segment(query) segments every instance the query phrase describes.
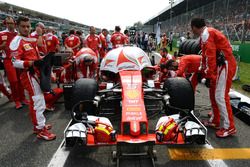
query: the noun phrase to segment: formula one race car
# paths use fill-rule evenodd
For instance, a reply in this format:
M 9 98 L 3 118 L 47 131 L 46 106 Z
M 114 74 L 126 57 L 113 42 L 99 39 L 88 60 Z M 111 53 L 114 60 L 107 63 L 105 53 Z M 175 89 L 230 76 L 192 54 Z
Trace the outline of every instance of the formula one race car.
M 72 106 L 71 113 L 72 119 L 64 131 L 66 147 L 73 147 L 76 143 L 88 146 L 116 145 L 117 149 L 113 154 L 113 158 L 118 161 L 123 154 L 120 147 L 124 145 L 137 145 L 150 146 L 147 154 L 151 157 L 153 162 L 156 155 L 152 146 L 158 144 L 158 145 L 171 144 L 206 144 L 207 130 L 193 114 L 194 106 L 194 93 L 191 84 L 184 78 L 168 78 L 162 86 L 157 80 L 157 72 L 152 66 L 149 58 L 145 52 L 137 47 L 126 46 L 109 51 L 100 64 L 100 76 L 103 81 L 99 85 L 95 80 L 83 78 L 76 81 L 67 97 L 64 101 L 70 101 Z M 149 118 L 153 115 L 158 118 L 155 123 L 150 122 Z M 118 121 L 114 119 L 114 115 L 118 116 Z

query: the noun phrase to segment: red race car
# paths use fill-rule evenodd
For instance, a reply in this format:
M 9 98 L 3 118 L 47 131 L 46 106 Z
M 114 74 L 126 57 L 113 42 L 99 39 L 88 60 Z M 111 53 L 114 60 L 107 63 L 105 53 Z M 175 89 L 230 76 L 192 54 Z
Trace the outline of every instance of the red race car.
M 117 150 L 113 152 L 113 158 L 118 160 L 123 154 L 120 148 L 124 145 L 137 145 L 150 146 L 146 154 L 150 156 L 153 163 L 156 155 L 153 149 L 153 145 L 190 144 L 196 143 L 199 144 L 206 144 L 207 130 L 200 122 L 193 113 L 194 107 L 194 93 L 191 84 L 184 78 L 168 78 L 162 86 L 157 80 L 156 71 L 152 66 L 149 57 L 144 51 L 139 48 L 130 46 L 125 46 L 109 51 L 100 64 L 100 81 L 99 85 L 95 80 L 86 78 L 80 79 L 75 82 L 65 99 L 71 107 L 65 107 L 71 110 L 72 119 L 64 131 L 66 147 L 73 147 L 76 143 L 88 146 L 117 145 Z M 157 118 L 157 122 L 153 123 L 153 129 L 149 126 L 152 115 Z

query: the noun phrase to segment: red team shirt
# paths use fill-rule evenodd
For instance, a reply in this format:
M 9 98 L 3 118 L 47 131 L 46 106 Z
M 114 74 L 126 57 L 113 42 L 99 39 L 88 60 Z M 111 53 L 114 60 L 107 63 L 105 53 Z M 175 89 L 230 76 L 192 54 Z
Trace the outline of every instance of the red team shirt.
M 176 72 L 177 76 L 182 76 L 180 77 L 184 76 L 184 78 L 186 73 L 189 74 L 196 72 L 200 71 L 199 70 L 199 69 L 201 62 L 201 56 L 199 55 L 188 55 L 180 57 L 178 68 L 178 70 Z
M 72 48 L 78 45 L 79 43 L 80 45 L 80 38 L 77 36 L 73 34 L 70 35 L 70 36 L 66 38 L 64 44 L 71 48 Z M 79 48 L 74 48 L 73 50 L 75 56 L 76 54 L 79 50 Z
M 83 78 L 87 78 L 91 77 L 89 78 L 95 77 L 92 75 L 94 75 L 98 66 L 97 58 L 98 60 L 98 58 L 96 54 L 92 49 L 88 48 L 83 48 L 76 54 L 76 58 L 75 59 L 77 63 L 76 63 L 81 72 Z M 85 56 L 92 56 L 94 59 L 93 63 L 89 66 L 85 66 L 83 62 Z
M 111 37 L 111 41 L 113 48 L 113 49 L 121 46 L 125 44 L 125 38 L 123 34 L 119 32 L 114 32 L 116 33 L 113 33 Z
M 1 44 L 6 41 L 6 48 L 3 50 L 6 57 L 5 58 L 5 59 L 9 59 L 10 60 L 11 58 L 10 49 L 9 47 L 10 43 L 12 40 L 17 34 L 16 30 L 15 32 L 11 32 L 7 29 L 5 30 L 0 32 L 0 44 Z
M 106 40 L 106 37 L 101 33 L 99 36 L 101 43 L 100 55 L 102 59 L 105 55 L 106 53 L 106 51 L 108 47 Z
M 33 61 L 38 60 L 40 59 L 39 52 L 37 46 L 37 40 L 34 38 L 28 38 L 17 35 L 13 40 L 11 43 L 10 48 L 12 52 L 11 55 L 14 57 L 13 60 L 19 68 L 23 68 L 21 69 L 28 68 L 29 66 L 29 61 Z
M 234 56 L 232 54 L 232 48 L 229 43 L 226 37 L 219 31 L 211 27 L 206 27 L 203 32 L 201 37 L 202 57 L 202 69 L 205 73 L 206 74 L 206 78 L 210 78 L 211 79 L 216 80 L 217 76 L 217 72 L 216 55 L 216 51 L 219 50 L 224 52 L 225 58 L 230 64 L 236 64 Z
M 45 56 L 47 54 L 47 50 L 46 45 L 45 38 L 46 37 L 42 36 L 43 40 L 43 46 L 39 46 L 41 47 L 37 46 L 40 53 L 44 54 Z M 31 38 L 35 38 L 38 39 L 39 37 L 39 36 L 36 31 L 35 31 L 31 33 L 30 36 Z
M 101 42 L 100 38 L 96 35 L 95 34 L 93 35 L 89 34 L 86 38 L 86 43 L 87 47 L 91 48 L 97 55 L 99 51 L 99 50 L 101 47 Z
M 45 35 L 45 39 L 48 53 L 51 52 L 57 52 L 57 45 L 61 44 L 60 43 L 57 37 L 58 36 L 56 36 L 53 34 L 51 33 L 49 33 Z

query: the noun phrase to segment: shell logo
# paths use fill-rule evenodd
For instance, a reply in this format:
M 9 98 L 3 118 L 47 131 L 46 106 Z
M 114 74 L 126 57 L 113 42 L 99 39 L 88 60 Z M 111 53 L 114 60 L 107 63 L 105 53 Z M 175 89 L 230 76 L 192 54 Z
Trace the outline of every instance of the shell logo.
M 137 90 L 127 90 L 126 92 L 126 96 L 130 99 L 135 99 L 139 97 L 139 91 Z

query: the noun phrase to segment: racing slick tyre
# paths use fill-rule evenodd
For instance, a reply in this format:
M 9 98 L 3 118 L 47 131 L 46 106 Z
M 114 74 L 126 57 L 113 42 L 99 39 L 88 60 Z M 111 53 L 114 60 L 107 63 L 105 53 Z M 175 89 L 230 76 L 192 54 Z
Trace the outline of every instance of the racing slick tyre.
M 187 44 L 185 50 L 186 48 L 185 53 L 186 54 L 191 54 L 191 49 L 193 45 L 195 42 L 194 40 L 189 40 L 191 41 L 187 41 Z
M 191 39 L 193 40 L 187 40 L 182 43 L 179 48 L 179 50 L 180 56 L 184 55 L 195 54 L 199 54 L 201 50 L 200 43 L 199 45 L 199 40 L 195 40 Z
M 164 83 L 163 89 L 167 90 L 167 92 L 170 97 L 169 101 L 169 105 L 166 106 L 166 114 L 169 115 L 176 114 L 180 112 L 180 109 L 184 109 L 188 111 L 189 112 L 194 109 L 194 92 L 190 82 L 187 79 L 179 77 L 175 77 L 177 78 L 168 78 Z
M 179 53 L 180 55 L 179 56 L 185 55 L 186 53 L 186 48 L 189 41 L 185 41 L 180 45 L 179 49 Z
M 192 45 L 190 49 L 191 49 L 190 52 L 192 54 L 196 54 L 196 55 L 200 54 L 201 50 L 201 49 L 200 45 L 199 40 L 195 40 L 193 45 Z
M 83 78 L 76 80 L 72 93 L 73 92 L 72 96 L 72 100 L 73 106 L 75 105 L 81 101 L 93 101 L 96 94 L 98 90 L 98 86 L 97 82 L 93 79 Z M 86 111 L 88 115 L 95 115 L 96 108 L 95 110 L 94 105 L 87 105 L 84 111 Z

